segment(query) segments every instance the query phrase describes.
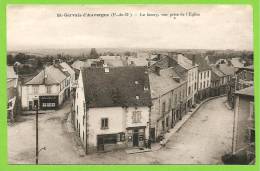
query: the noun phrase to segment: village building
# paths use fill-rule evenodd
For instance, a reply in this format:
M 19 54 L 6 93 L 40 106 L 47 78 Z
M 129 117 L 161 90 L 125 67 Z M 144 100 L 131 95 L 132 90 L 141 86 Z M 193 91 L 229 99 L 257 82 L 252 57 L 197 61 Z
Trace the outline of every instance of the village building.
M 9 121 L 14 121 L 16 117 L 18 109 L 19 97 L 18 93 L 19 89 L 18 75 L 15 72 L 13 66 L 7 66 L 7 90 L 8 100 L 8 104 L 7 108 L 8 116 L 7 116 Z
M 195 62 L 195 60 L 194 58 L 191 60 L 186 57 L 182 54 L 178 53 L 172 53 L 170 54 L 173 59 L 177 61 L 178 65 L 182 66 L 184 68 L 188 71 L 187 74 L 187 104 L 190 109 L 196 102 L 196 98 L 195 100 L 198 90 L 198 66 Z
M 209 97 L 210 97 L 211 85 L 211 67 L 207 64 L 206 60 L 202 57 L 194 57 L 195 63 L 198 64 L 198 89 L 197 100 L 203 100 Z
M 235 93 L 234 120 L 233 138 L 232 143 L 232 153 L 241 161 L 245 161 L 248 163 L 255 159 L 255 125 L 254 98 L 254 87 L 252 86 L 236 91 Z
M 23 84 L 21 89 L 22 93 L 21 103 L 23 111 L 24 110 L 35 110 L 35 107 L 38 106 L 39 110 L 44 110 L 57 109 L 70 95 L 70 76 L 69 72 L 63 69 L 59 64 L 54 64 L 56 65 L 52 65 L 45 68 L 30 80 Z
M 187 80 L 185 80 L 185 76 L 179 75 L 177 67 L 173 68 L 173 67 L 161 69 L 157 67 L 150 69 L 149 76 L 151 91 L 152 102 L 153 104 L 151 111 L 151 123 L 150 136 L 153 141 L 159 140 L 169 129 L 173 128 L 178 121 L 182 119 L 182 117 L 186 112 L 186 104 L 187 84 Z
M 66 63 L 67 62 L 63 62 L 59 64 L 62 68 L 62 71 L 68 72 L 70 76 L 70 91 L 72 91 L 72 89 L 76 86 L 75 83 L 76 85 L 75 71 L 70 67 L 71 66 Z
M 74 70 L 75 72 L 75 79 L 77 80 L 79 76 L 81 66 L 82 67 L 86 67 L 87 63 L 86 65 L 86 62 L 78 60 L 76 60 L 76 62 L 75 60 L 71 66 Z
M 219 64 L 217 65 L 211 65 L 212 76 L 211 79 L 211 96 L 217 96 L 222 95 L 227 93 L 227 90 L 228 84 L 232 79 L 233 76 L 234 78 L 235 68 L 226 64 Z
M 123 58 L 120 56 L 112 56 L 106 55 L 108 56 L 101 56 L 100 55 L 99 60 L 103 61 L 103 65 L 104 64 L 111 67 L 120 67 L 125 66 L 124 61 L 123 63 Z
M 229 105 L 233 108 L 234 106 L 234 93 L 236 90 L 240 90 L 254 85 L 254 70 L 253 65 L 245 67 L 237 68 L 237 71 L 235 72 L 235 76 L 229 83 L 227 89 L 227 96 Z
M 115 149 L 130 147 L 142 147 L 145 145 L 145 141 L 149 138 L 150 119 L 151 101 L 151 97 L 148 72 L 146 67 L 104 67 L 90 67 L 82 68 L 79 76 L 75 99 L 75 125 L 76 131 L 85 149 L 86 154 L 96 151 L 107 151 Z

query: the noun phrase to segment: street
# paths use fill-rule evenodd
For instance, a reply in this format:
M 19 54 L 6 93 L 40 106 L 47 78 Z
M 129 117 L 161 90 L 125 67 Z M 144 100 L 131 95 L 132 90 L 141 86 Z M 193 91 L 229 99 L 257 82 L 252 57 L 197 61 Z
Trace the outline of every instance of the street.
M 40 152 L 39 163 L 42 164 L 220 164 L 222 155 L 231 151 L 232 134 L 233 124 L 233 111 L 227 109 L 224 103 L 226 101 L 226 97 L 216 98 L 202 105 L 200 109 L 189 119 L 177 133 L 170 138 L 170 140 L 165 147 L 157 151 L 143 153 L 127 154 L 124 150 L 112 152 L 91 154 L 83 157 L 80 157 L 72 135 L 68 132 L 64 126 L 64 119 L 70 110 L 70 104 L 68 101 L 62 109 L 52 113 L 39 115 L 39 142 L 40 148 L 45 147 L 47 149 Z M 8 127 L 8 140 L 9 164 L 20 164 L 27 163 L 33 164 L 35 160 L 35 116 L 26 116 L 21 117 L 21 121 Z M 153 144 L 154 147 L 159 144 Z

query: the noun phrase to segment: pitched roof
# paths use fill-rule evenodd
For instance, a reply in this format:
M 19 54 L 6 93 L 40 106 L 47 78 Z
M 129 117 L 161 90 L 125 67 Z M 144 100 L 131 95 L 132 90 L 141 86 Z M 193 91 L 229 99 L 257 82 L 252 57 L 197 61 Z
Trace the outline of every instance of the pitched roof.
M 236 70 L 234 67 L 230 66 L 229 66 L 226 64 L 219 64 L 219 70 L 226 75 L 234 75 Z
M 212 72 L 213 73 L 216 75 L 214 76 L 221 77 L 225 76 L 224 73 L 219 70 L 219 68 L 218 68 L 214 65 L 211 66 Z
M 205 58 L 201 56 L 202 57 L 198 56 L 194 58 L 196 64 L 198 64 L 198 71 L 201 71 L 199 72 L 209 70 L 211 69 Z
M 254 96 L 254 87 L 252 86 L 250 87 L 248 87 L 235 92 L 235 94 L 242 95 Z
M 99 67 L 98 68 L 88 67 L 82 68 L 82 76 L 83 80 L 85 97 L 86 103 L 88 107 L 107 107 L 130 106 L 151 106 L 151 100 L 149 80 L 148 73 L 145 67 L 136 66 L 134 67 L 114 67 L 108 68 L 110 72 L 105 72 L 105 68 Z M 139 99 L 136 98 L 138 95 Z M 145 90 L 145 88 L 149 88 Z
M 63 67 L 63 68 L 67 70 L 70 75 L 74 75 L 75 73 L 75 71 L 65 62 L 63 62 L 59 64 Z
M 24 84 L 29 85 L 38 85 L 43 84 L 48 85 L 57 84 L 61 83 L 65 78 L 66 80 L 67 74 L 66 76 L 65 72 L 61 71 L 59 67 L 56 67 L 52 65 L 44 69 L 29 81 Z
M 240 63 L 241 58 L 237 57 L 238 58 L 231 58 L 230 61 L 234 67 L 240 68 L 244 66 L 244 65 L 241 61 Z
M 75 62 L 71 65 L 72 67 L 73 68 L 79 70 L 81 69 L 79 68 L 86 66 L 86 63 L 82 61 L 78 60 L 74 61 Z
M 155 74 L 154 72 L 150 72 L 149 75 L 150 84 L 151 90 L 151 96 L 152 98 L 156 98 L 176 88 L 182 84 L 186 81 L 175 72 L 174 68 L 166 68 L 168 69 L 163 69 L 160 71 L 160 75 Z M 173 79 L 173 77 L 181 79 L 180 80 L 180 82 L 177 82 L 177 81 Z

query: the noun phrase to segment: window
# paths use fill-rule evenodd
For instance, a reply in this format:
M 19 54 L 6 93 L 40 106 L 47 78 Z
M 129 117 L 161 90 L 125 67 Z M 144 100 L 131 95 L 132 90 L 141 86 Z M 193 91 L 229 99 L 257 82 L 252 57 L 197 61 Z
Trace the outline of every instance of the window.
M 195 83 L 194 90 L 196 90 L 197 86 L 196 81 Z
M 52 86 L 47 86 L 47 93 L 50 94 L 51 94 L 51 90 Z
M 207 80 L 207 87 L 209 87 L 209 80 Z
M 124 141 L 125 141 L 125 133 L 121 132 L 122 133 L 118 133 L 117 136 L 117 142 Z
M 165 113 L 166 109 L 166 103 L 164 101 L 162 104 L 162 113 Z
M 136 96 L 136 99 L 139 100 L 141 98 L 138 96 Z
M 189 85 L 188 91 L 188 95 L 190 95 L 191 91 L 191 87 Z
M 76 107 L 76 112 L 78 116 L 78 104 Z
M 249 120 L 253 120 L 254 118 L 254 102 L 250 101 L 250 102 L 249 106 L 250 104 L 249 109 L 249 113 L 250 111 L 249 116 Z
M 201 78 L 202 80 L 202 73 L 200 73 Z
M 85 124 L 85 113 L 83 116 L 83 127 Z
M 207 73 L 208 79 L 209 77 L 209 70 Z
M 203 88 L 205 88 L 205 80 L 203 83 Z
M 37 86 L 33 86 L 32 88 L 33 90 L 33 94 L 38 94 L 39 87 Z
M 117 138 L 118 134 L 105 134 L 107 135 L 102 135 L 104 144 L 116 144 L 117 140 Z
M 172 100 L 173 99 L 169 98 L 169 110 L 171 110 Z
M 202 81 L 200 84 L 200 90 L 202 87 Z
M 132 117 L 132 122 L 135 123 L 140 123 L 141 121 L 141 111 L 134 111 Z
M 164 132 L 165 128 L 165 121 L 163 119 L 162 124 L 162 129 Z
M 101 121 L 101 129 L 108 129 L 108 118 L 102 118 Z
M 84 130 L 83 133 L 83 140 L 84 142 L 85 135 Z
M 204 80 L 206 77 L 206 72 L 204 72 Z
M 167 116 L 166 121 L 166 127 L 168 127 L 169 118 Z

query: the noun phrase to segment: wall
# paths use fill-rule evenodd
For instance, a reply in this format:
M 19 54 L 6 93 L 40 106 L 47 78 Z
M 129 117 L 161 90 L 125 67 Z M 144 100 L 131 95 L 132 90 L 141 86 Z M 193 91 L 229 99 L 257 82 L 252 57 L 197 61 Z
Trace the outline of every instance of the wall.
M 22 107 L 23 109 L 27 109 L 29 106 L 29 101 L 32 101 L 33 99 L 37 99 L 40 97 L 38 96 L 49 95 L 58 95 L 59 93 L 59 85 L 51 85 L 51 93 L 47 93 L 47 87 L 44 85 L 38 85 L 38 93 L 35 94 L 33 91 L 33 86 L 31 85 L 23 85 L 21 88 L 21 92 L 22 96 L 21 99 Z
M 241 96 L 236 96 L 235 111 L 235 134 L 233 148 L 233 152 L 235 152 L 242 148 L 246 146 L 248 141 L 248 125 L 249 121 L 248 120 L 250 112 L 250 101 L 253 101 L 253 97 L 243 96 L 239 95 Z

